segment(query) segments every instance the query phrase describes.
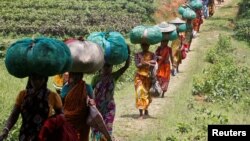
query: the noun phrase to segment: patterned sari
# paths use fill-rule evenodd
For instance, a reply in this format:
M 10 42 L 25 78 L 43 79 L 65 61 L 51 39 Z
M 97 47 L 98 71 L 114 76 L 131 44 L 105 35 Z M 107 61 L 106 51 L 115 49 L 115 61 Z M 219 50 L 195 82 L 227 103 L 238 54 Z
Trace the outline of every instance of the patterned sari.
M 149 90 L 151 86 L 150 69 L 150 67 L 148 66 L 140 66 L 142 67 L 138 67 L 135 77 L 134 81 L 136 98 L 136 108 L 144 110 L 147 110 L 148 108 L 148 107 L 152 101 L 151 97 L 149 93 Z M 141 52 L 136 54 L 135 55 L 135 61 L 136 65 L 140 64 L 142 60 L 147 61 L 154 60 L 155 57 L 153 53 L 151 52 L 147 52 L 145 53 Z
M 25 97 L 21 106 L 22 124 L 20 131 L 19 137 L 19 141 L 37 141 L 40 130 L 41 129 L 43 124 L 48 117 L 49 111 L 48 96 L 50 91 L 47 89 L 43 89 L 38 92 L 39 93 L 34 93 L 31 89 L 27 89 L 27 93 Z
M 112 75 L 108 75 L 100 78 L 100 80 L 95 86 L 94 93 L 96 105 L 97 108 L 100 112 L 103 117 L 104 121 L 110 135 L 112 135 L 113 121 L 114 123 L 116 105 L 115 104 L 114 97 L 114 93 L 115 83 L 113 78 Z M 92 136 L 91 134 L 92 141 L 107 141 L 107 140 L 103 134 L 97 130 L 95 129 L 92 130 Z
M 156 49 L 156 54 L 157 56 L 161 56 L 161 58 L 157 60 L 158 65 L 157 78 L 160 84 L 163 91 L 166 92 L 168 88 L 170 77 L 171 72 L 170 63 L 170 56 L 172 53 L 172 51 L 170 47 L 166 46 L 167 47 L 158 47 L 157 51 Z

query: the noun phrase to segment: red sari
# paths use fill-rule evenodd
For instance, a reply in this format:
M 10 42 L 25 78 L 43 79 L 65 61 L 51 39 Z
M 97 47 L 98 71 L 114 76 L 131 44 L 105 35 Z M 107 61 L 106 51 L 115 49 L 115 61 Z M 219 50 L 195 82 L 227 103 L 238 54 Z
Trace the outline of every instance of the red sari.
M 172 49 L 170 47 L 166 46 L 164 47 L 158 47 L 158 49 L 156 51 L 156 55 L 162 57 L 159 59 L 157 59 L 158 67 L 157 76 L 157 80 L 158 80 L 163 91 L 166 92 L 168 88 L 170 77 L 171 70 L 170 65 L 170 56 L 172 53 Z
M 201 24 L 203 23 L 202 15 L 202 11 L 200 10 L 196 10 L 196 17 L 193 21 L 193 30 L 197 32 L 199 32 Z

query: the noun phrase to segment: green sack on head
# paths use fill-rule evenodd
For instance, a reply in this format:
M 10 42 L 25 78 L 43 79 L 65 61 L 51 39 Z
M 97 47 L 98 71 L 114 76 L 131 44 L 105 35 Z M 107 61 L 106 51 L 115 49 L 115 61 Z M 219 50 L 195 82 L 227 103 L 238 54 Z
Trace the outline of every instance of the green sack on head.
M 131 43 L 138 44 L 144 43 L 151 44 L 151 45 L 156 44 L 160 42 L 161 42 L 162 38 L 162 34 L 159 28 L 155 26 L 137 26 L 133 28 L 130 33 L 130 39 Z
M 178 13 L 182 15 L 184 13 L 185 9 L 183 6 L 180 6 L 178 9 Z
M 104 52 L 105 62 L 112 65 L 117 65 L 122 63 L 127 60 L 128 56 L 128 48 L 124 37 L 118 32 L 93 32 L 95 33 L 91 33 L 88 37 L 87 40 L 94 42 L 100 45 L 104 50 Z
M 192 19 L 196 18 L 196 13 L 191 9 L 187 7 L 184 12 L 182 16 L 186 19 Z
M 164 32 L 162 33 L 163 37 L 162 36 L 162 41 L 167 41 L 165 40 L 170 41 L 177 39 L 178 37 L 177 31 L 175 30 L 171 32 Z
M 178 38 L 178 35 L 176 30 L 175 30 L 169 33 L 169 40 L 172 41 Z
M 27 76 L 31 73 L 28 67 L 29 65 L 27 61 L 27 54 L 32 44 L 33 40 L 31 39 L 23 39 L 25 40 L 21 40 L 14 43 L 7 49 L 5 60 L 5 64 L 7 69 L 10 74 L 15 76 L 19 78 L 23 78 Z
M 105 36 L 107 36 L 106 39 L 107 41 L 105 43 L 105 60 L 107 60 L 107 63 L 115 65 L 122 63 L 127 60 L 128 56 L 128 47 L 123 36 L 118 32 L 110 32 Z
M 66 56 L 71 56 L 72 59 L 71 52 L 70 52 L 68 47 L 64 42 L 56 40 L 55 40 L 55 43 L 59 44 L 57 45 L 63 47 L 64 52 Z M 69 70 L 70 67 L 71 69 L 72 63 L 73 60 L 69 58 L 68 59 L 64 59 L 66 60 L 64 66 L 59 74 L 61 74 Z
M 101 47 L 104 48 L 105 38 L 104 40 L 105 36 L 105 33 L 103 32 L 92 32 L 87 38 L 88 41 L 91 41 L 97 44 Z
M 67 46 L 61 41 L 55 39 L 42 37 L 43 38 L 37 38 L 33 40 L 31 39 L 26 39 L 18 41 L 10 46 L 7 51 L 5 63 L 8 71 L 11 74 L 17 77 L 22 78 L 30 75 L 34 73 L 44 76 L 50 76 L 67 71 L 71 65 L 72 61 L 70 52 Z
M 177 28 L 177 31 L 180 32 L 185 32 L 187 30 L 187 26 L 185 22 L 184 24 L 180 24 Z
M 145 26 L 137 26 L 133 28 L 130 33 L 130 39 L 131 43 L 135 44 L 140 43 L 141 43 L 142 38 L 144 31 L 146 28 Z
M 192 1 L 188 4 L 194 9 L 202 9 L 202 2 L 198 0 L 193 0 L 195 1 Z

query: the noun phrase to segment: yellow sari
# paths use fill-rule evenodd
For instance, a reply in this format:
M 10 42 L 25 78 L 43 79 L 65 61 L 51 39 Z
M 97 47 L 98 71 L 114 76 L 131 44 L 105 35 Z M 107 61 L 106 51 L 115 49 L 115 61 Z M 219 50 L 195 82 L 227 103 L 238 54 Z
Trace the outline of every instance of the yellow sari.
M 175 67 L 176 68 L 180 63 L 181 65 L 182 60 L 181 53 L 181 47 L 180 49 L 181 45 L 181 39 L 179 38 L 175 39 L 177 40 L 172 41 L 171 47 L 172 49 L 173 63 L 173 67 Z
M 144 110 L 147 110 L 148 108 L 148 107 L 152 101 L 152 99 L 149 93 L 149 90 L 151 86 L 150 69 L 150 67 L 148 66 L 143 66 L 139 68 L 138 69 L 135 78 L 134 83 L 135 87 L 136 101 L 136 108 Z M 143 58 L 144 61 L 148 61 L 153 60 L 154 56 L 154 54 L 150 52 L 146 52 L 148 53 L 138 53 L 135 55 L 136 63 L 140 63 Z

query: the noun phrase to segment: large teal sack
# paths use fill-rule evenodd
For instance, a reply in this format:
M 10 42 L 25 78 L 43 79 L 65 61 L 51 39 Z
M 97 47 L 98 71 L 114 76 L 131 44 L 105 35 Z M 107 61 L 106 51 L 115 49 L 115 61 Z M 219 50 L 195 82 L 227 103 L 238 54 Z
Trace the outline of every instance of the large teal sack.
M 7 69 L 9 73 L 19 78 L 22 78 L 30 75 L 34 73 L 45 76 L 52 76 L 56 74 L 65 72 L 69 69 L 72 63 L 71 56 L 70 52 L 67 46 L 61 41 L 54 39 L 42 37 L 43 38 L 37 38 L 33 40 L 31 39 L 24 39 L 16 42 L 9 47 L 6 54 L 5 64 Z
M 104 54 L 105 62 L 109 64 L 116 65 L 120 64 L 127 60 L 128 56 L 128 48 L 124 37 L 118 32 L 93 32 L 95 33 L 91 33 L 87 38 L 87 40 L 94 42 L 100 45 L 104 50 Z
M 202 2 L 198 0 L 193 0 L 195 1 L 192 1 L 188 4 L 194 9 L 202 9 Z
M 176 30 L 175 30 L 171 32 L 166 32 L 162 33 L 163 37 L 162 36 L 162 41 L 167 41 L 165 40 L 172 41 L 178 38 L 178 35 Z
M 66 56 L 71 56 L 71 58 L 72 58 L 71 53 L 69 50 L 68 46 L 63 42 L 59 41 L 54 42 L 58 44 L 58 46 L 61 45 L 64 49 L 65 51 L 64 52 Z M 67 59 L 67 60 L 64 65 L 64 66 L 61 71 L 61 73 L 65 72 L 69 70 L 70 67 L 71 69 L 72 63 L 72 59 L 71 59 Z
M 180 6 L 178 9 L 178 13 L 182 15 L 184 13 L 185 9 L 183 6 Z
M 181 24 L 177 26 L 177 31 L 180 32 L 185 32 L 187 30 L 187 26 L 185 22 L 184 24 Z
M 92 32 L 87 38 L 88 41 L 91 41 L 98 44 L 98 45 L 104 49 L 105 39 L 105 32 Z
M 156 44 L 160 42 L 161 42 L 162 38 L 162 34 L 160 30 L 157 26 L 137 26 L 133 28 L 130 33 L 130 39 L 131 43 L 138 44 L 144 43 L 151 44 L 151 45 Z
M 131 43 L 138 44 L 136 43 L 141 43 L 143 34 L 145 29 L 147 28 L 144 26 L 137 26 L 133 28 L 130 33 L 130 39 Z
M 23 78 L 27 76 L 31 73 L 28 67 L 29 65 L 27 61 L 27 54 L 29 50 L 31 43 L 32 45 L 33 40 L 29 39 L 23 39 L 25 40 L 21 40 L 14 43 L 7 49 L 6 53 L 5 64 L 7 69 L 10 74 L 15 76 L 19 78 Z
M 169 40 L 172 41 L 177 39 L 178 37 L 177 31 L 175 30 L 171 32 L 170 32 L 169 36 Z
M 188 7 L 187 7 L 184 12 L 182 16 L 186 19 L 192 19 L 196 18 L 196 14 L 193 10 Z

